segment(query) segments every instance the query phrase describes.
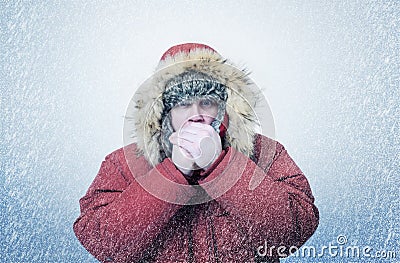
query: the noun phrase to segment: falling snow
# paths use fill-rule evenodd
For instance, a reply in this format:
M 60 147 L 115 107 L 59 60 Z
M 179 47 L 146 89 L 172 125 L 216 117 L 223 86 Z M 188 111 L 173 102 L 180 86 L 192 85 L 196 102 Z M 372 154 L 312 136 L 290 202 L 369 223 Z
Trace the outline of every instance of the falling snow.
M 396 1 L 355 1 L 253 2 L 239 1 L 231 5 L 211 2 L 193 3 L 180 1 L 175 4 L 165 4 L 158 1 L 137 2 L 61 1 L 1 1 L 0 6 L 1 58 L 0 85 L 1 126 L 0 169 L 2 190 L 0 226 L 2 238 L 0 262 L 97 262 L 79 243 L 72 232 L 72 225 L 79 212 L 79 200 L 93 179 L 105 155 L 122 145 L 123 115 L 134 91 L 151 73 L 164 50 L 174 44 L 191 41 L 206 42 L 238 64 L 243 63 L 252 71 L 252 78 L 264 91 L 274 115 L 277 139 L 283 143 L 309 179 L 321 217 L 319 228 L 307 244 L 319 248 L 337 242 L 338 235 L 346 235 L 348 245 L 370 246 L 374 250 L 397 250 L 397 261 L 400 257 L 399 194 L 400 174 L 400 3 Z M 345 258 L 328 256 L 314 260 L 325 262 L 342 262 Z M 283 262 L 298 262 L 313 261 L 290 257 Z

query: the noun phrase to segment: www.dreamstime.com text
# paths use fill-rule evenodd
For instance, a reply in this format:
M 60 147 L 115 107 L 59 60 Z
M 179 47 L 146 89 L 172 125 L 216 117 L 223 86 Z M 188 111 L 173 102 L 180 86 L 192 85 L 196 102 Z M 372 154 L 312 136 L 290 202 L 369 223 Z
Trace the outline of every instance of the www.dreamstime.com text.
M 362 258 L 365 259 L 395 259 L 399 252 L 392 249 L 387 250 L 378 249 L 380 250 L 375 249 L 371 246 L 353 245 L 347 244 L 347 237 L 344 235 L 339 235 L 334 243 L 330 243 L 327 245 L 322 245 L 318 247 L 310 245 L 306 245 L 299 248 L 295 246 L 288 247 L 284 246 L 269 246 L 267 241 L 262 245 L 257 248 L 257 254 L 263 257 L 277 255 L 280 257 L 286 257 L 290 255 L 293 257 L 304 258 L 320 258 L 324 257 L 358 259 Z

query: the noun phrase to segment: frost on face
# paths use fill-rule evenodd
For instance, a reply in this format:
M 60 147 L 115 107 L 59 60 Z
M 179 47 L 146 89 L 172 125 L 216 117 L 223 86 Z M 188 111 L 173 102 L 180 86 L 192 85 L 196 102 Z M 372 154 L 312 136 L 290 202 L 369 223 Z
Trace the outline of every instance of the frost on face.
M 1 247 L 2 262 L 97 262 L 79 243 L 72 232 L 72 224 L 79 213 L 79 200 L 96 174 L 104 155 L 121 146 L 122 117 L 135 87 L 150 74 L 161 50 L 170 45 L 198 37 L 199 41 L 215 43 L 224 55 L 247 63 L 259 88 L 263 87 L 276 121 L 277 137 L 286 147 L 310 181 L 321 217 L 319 229 L 306 244 L 317 248 L 337 243 L 337 236 L 346 236 L 344 248 L 348 245 L 370 246 L 373 251 L 398 249 L 400 231 L 398 221 L 399 210 L 400 118 L 400 59 L 400 4 L 396 1 L 372 2 L 348 1 L 335 2 L 258 3 L 254 5 L 224 5 L 217 3 L 179 3 L 167 5 L 156 2 L 136 3 L 90 3 L 84 2 L 38 3 L 22 1 L 3 1 L 0 5 L 0 37 L 1 41 L 0 104 L 1 112 L 0 147 L 2 192 L 0 226 L 3 241 Z M 317 259 L 290 257 L 284 262 L 326 261 L 343 262 L 343 257 L 326 255 Z M 151 58 L 144 58 L 142 54 L 156 54 Z

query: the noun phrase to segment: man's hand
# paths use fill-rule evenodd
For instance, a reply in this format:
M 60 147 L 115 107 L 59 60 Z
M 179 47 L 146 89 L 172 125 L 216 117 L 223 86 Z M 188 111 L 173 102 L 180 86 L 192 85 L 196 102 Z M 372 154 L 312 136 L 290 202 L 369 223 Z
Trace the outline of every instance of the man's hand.
M 177 144 L 173 144 L 172 155 L 172 161 L 181 172 L 186 175 L 191 175 L 192 171 L 195 169 L 194 166 L 195 163 L 192 156 L 183 148 L 178 146 Z M 171 142 L 177 140 L 175 137 L 176 132 L 170 136 L 170 140 Z
M 193 167 L 192 169 L 197 169 L 201 168 L 206 169 L 220 154 L 222 150 L 221 141 L 218 133 L 214 130 L 212 126 L 195 122 L 190 122 L 177 132 L 173 133 L 170 137 L 171 142 L 176 151 L 182 151 L 180 155 L 175 152 L 175 157 L 185 157 L 191 160 L 192 164 L 196 164 L 197 167 Z M 180 158 L 176 158 L 179 163 L 175 163 L 174 156 L 174 148 L 173 150 L 173 160 L 175 164 L 179 166 L 179 164 L 182 160 Z M 185 163 L 191 163 L 187 159 Z

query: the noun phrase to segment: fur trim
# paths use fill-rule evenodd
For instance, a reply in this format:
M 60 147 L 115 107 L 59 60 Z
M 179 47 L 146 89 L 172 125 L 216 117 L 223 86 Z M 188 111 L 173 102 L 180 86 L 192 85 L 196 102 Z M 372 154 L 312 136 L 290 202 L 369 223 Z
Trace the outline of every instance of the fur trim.
M 198 48 L 192 50 L 188 53 L 179 53 L 173 56 L 168 56 L 163 60 L 159 64 L 156 71 L 151 78 L 141 85 L 133 97 L 127 112 L 127 120 L 133 120 L 132 126 L 134 139 L 138 147 L 139 154 L 143 154 L 150 164 L 154 166 L 160 162 L 162 158 L 160 153 L 161 149 L 161 117 L 163 109 L 162 95 L 164 91 L 166 83 L 172 78 L 186 71 L 191 70 L 202 72 L 211 76 L 227 87 L 228 98 L 226 105 L 226 111 L 229 118 L 229 126 L 227 132 L 227 139 L 229 144 L 237 150 L 249 157 L 253 156 L 253 143 L 256 131 L 260 126 L 254 109 L 257 103 L 261 98 L 261 92 L 250 79 L 246 70 L 242 70 L 238 69 L 222 57 L 217 53 L 208 49 Z

